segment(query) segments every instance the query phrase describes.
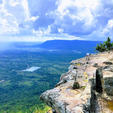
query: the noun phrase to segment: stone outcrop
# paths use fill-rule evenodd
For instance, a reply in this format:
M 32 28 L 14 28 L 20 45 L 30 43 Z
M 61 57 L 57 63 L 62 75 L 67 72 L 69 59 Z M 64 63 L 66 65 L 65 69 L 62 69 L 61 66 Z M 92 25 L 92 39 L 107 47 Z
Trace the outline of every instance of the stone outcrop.
M 106 52 L 92 55 L 76 60 L 72 61 L 68 72 L 64 74 L 61 75 L 60 81 L 56 86 L 55 88 L 47 91 L 42 94 L 40 98 L 48 105 L 52 107 L 53 111 L 53 113 L 113 113 L 113 51 L 109 52 Z

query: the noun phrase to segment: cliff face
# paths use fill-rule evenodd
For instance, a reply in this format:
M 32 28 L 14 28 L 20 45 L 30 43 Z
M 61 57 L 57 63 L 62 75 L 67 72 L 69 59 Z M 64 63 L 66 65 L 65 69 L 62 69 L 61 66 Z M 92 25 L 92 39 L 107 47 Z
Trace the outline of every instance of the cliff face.
M 113 113 L 113 51 L 109 52 L 106 52 L 88 56 L 85 57 L 77 60 L 72 61 L 68 72 L 62 75 L 61 76 L 60 81 L 56 86 L 55 88 L 47 91 L 42 94 L 40 98 L 50 106 L 52 107 L 53 111 L 53 113 Z

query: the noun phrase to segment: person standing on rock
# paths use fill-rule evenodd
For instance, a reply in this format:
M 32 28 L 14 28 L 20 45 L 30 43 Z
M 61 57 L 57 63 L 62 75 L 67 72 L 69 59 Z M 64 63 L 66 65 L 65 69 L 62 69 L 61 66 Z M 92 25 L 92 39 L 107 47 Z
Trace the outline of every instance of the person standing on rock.
M 88 62 L 86 62 L 88 65 L 89 57 L 91 54 L 90 53 L 86 53 L 86 61 Z

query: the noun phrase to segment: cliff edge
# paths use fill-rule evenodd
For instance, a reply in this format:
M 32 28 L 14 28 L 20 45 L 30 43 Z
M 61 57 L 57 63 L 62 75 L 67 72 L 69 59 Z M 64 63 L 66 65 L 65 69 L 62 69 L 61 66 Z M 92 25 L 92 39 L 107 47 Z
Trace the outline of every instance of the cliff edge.
M 53 113 L 113 113 L 113 51 L 109 51 L 111 52 L 106 52 L 90 55 L 80 59 L 72 61 L 68 71 L 67 73 L 61 75 L 60 81 L 56 86 L 55 88 L 47 91 L 42 94 L 40 98 L 48 105 L 51 107 L 52 107 Z

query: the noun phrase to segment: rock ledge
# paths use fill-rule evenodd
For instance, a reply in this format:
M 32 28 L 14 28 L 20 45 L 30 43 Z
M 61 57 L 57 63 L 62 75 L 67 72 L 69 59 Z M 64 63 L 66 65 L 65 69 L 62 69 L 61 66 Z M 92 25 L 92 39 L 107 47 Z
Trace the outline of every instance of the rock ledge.
M 61 75 L 60 81 L 56 86 L 55 88 L 47 91 L 42 94 L 40 98 L 48 105 L 53 108 L 53 113 L 113 113 L 113 51 L 109 51 L 111 52 L 106 52 L 92 55 L 88 56 L 85 57 L 77 60 L 73 60 L 71 63 L 71 64 L 67 73 Z

